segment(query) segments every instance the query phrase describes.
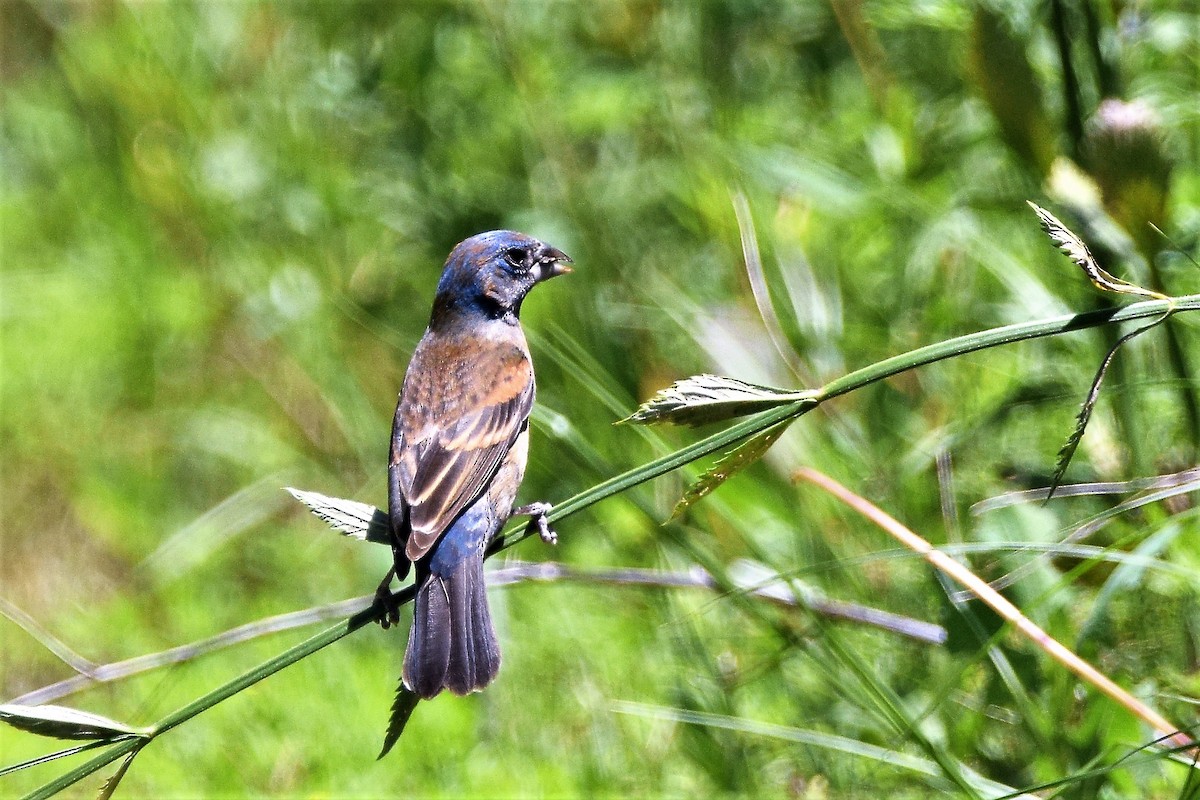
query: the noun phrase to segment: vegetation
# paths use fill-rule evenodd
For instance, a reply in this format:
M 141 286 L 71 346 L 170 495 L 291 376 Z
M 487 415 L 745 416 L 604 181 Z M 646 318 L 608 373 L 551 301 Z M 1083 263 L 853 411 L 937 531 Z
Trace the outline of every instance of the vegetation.
M 1047 488 L 1098 366 L 1125 332 L 1161 316 L 1165 301 L 1111 323 L 954 355 L 810 401 L 805 394 L 888 358 L 979 331 L 1127 305 L 1119 295 L 1100 292 L 1046 240 L 1025 200 L 1051 210 L 1088 244 L 1108 273 L 1178 299 L 1200 286 L 1200 15 L 1190 3 L 1102 6 L 1066 1 L 993 3 L 725 0 L 636 2 L 60 3 L 1 2 L 3 122 L 0 433 L 3 438 L 0 693 L 6 702 L 94 666 L 154 653 L 265 618 L 371 593 L 390 562 L 386 549 L 332 535 L 281 487 L 381 504 L 391 410 L 445 255 L 458 239 L 492 227 L 519 228 L 555 244 L 576 259 L 576 274 L 533 293 L 523 312 L 540 380 L 530 467 L 522 498 L 560 502 L 728 428 L 612 426 L 672 382 L 705 372 L 789 391 L 769 414 L 804 415 L 745 457 L 742 471 L 671 518 L 681 496 L 739 438 L 731 433 L 706 458 L 593 503 L 566 504 L 555 551 L 529 538 L 491 560 L 499 576 L 531 577 L 530 560 L 565 565 L 491 592 L 506 661 L 487 692 L 420 705 L 391 753 L 376 763 L 400 671 L 404 631 L 365 626 L 154 739 L 117 788 L 126 796 L 208 795 L 450 796 L 727 793 L 842 798 L 1035 791 L 1042 797 L 1197 798 L 1200 776 L 1150 744 L 1162 735 L 1051 659 L 984 605 L 798 472 L 804 467 L 832 477 L 997 586 L 1025 616 L 1173 723 L 1197 733 L 1200 669 L 1200 526 L 1194 506 L 1200 433 L 1195 300 L 1117 350 L 1061 490 L 1043 503 Z M 151 725 L 314 635 L 312 627 L 264 635 L 53 700 L 135 726 Z M 84 762 L 90 753 L 0 775 L 0 795 L 24 795 Z M 0 768 L 38 758 L 62 744 L 0 725 Z M 868 607 L 900 615 L 870 626 L 844 620 Z M 768 416 L 728 424 L 749 435 Z M 78 785 L 97 790 L 116 765 Z M 343 606 L 306 619 L 350 617 Z

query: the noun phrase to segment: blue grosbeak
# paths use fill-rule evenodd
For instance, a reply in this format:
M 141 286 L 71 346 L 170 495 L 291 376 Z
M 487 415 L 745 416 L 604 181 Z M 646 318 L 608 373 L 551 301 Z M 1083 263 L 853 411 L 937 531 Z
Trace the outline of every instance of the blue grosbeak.
M 484 551 L 500 528 L 512 515 L 526 514 L 548 542 L 554 539 L 545 518 L 549 505 L 540 503 L 514 509 L 514 501 L 525 470 L 528 445 L 528 419 L 535 395 L 534 375 L 528 346 L 518 319 L 522 301 L 534 284 L 570 271 L 566 254 L 531 237 L 511 231 L 493 231 L 474 236 L 458 244 L 449 255 L 435 297 L 429 325 L 409 364 L 395 414 L 389 463 L 389 509 L 393 532 L 394 573 L 403 578 L 415 563 L 417 590 L 413 622 L 404 659 L 403 682 L 420 697 L 430 699 L 446 688 L 460 695 L 484 688 L 499 672 L 500 654 L 487 603 L 483 570 Z

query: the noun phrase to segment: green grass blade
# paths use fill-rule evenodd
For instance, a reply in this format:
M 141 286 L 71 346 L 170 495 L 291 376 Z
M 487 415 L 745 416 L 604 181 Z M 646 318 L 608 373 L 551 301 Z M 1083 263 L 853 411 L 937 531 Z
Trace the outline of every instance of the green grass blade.
M 47 763 L 94 749 L 109 746 L 114 743 L 111 739 L 102 741 L 93 741 L 86 744 L 57 751 L 5 767 L 0 768 L 0 777 L 32 767 Z
M 684 709 L 663 707 L 625 701 L 615 701 L 612 707 L 618 713 L 695 725 L 717 727 L 752 735 L 775 738 L 838 752 L 878 762 L 885 765 L 913 772 L 931 778 L 942 778 L 942 772 L 933 761 L 896 750 L 833 734 L 753 720 Z M 1017 792 L 1011 787 L 970 772 L 969 779 L 975 789 L 993 794 L 1007 794 L 1032 800 L 1037 798 Z
M 668 521 L 678 519 L 693 505 L 721 486 L 724 482 L 762 458 L 769 449 L 787 429 L 789 422 L 785 421 L 776 426 L 756 435 L 722 457 L 694 483 L 690 486 L 676 505 Z
M 819 401 L 827 400 L 914 368 L 983 349 L 1103 325 L 1153 317 L 1169 311 L 1200 311 L 1200 295 L 1189 295 L 1169 301 L 1147 301 L 1117 309 L 1009 325 L 959 337 L 910 351 L 848 374 L 824 386 L 814 397 Z M 552 522 L 563 519 L 598 502 L 770 428 L 783 421 L 800 416 L 815 407 L 814 400 L 807 396 L 744 420 L 695 443 L 616 476 L 558 504 L 548 516 Z M 152 736 L 160 735 L 260 681 L 335 642 L 372 621 L 377 615 L 373 607 L 329 628 L 168 715 L 152 728 Z M 39 788 L 30 797 L 49 797 L 144 744 L 140 739 L 120 743 L 105 753 Z M 519 532 L 504 539 L 495 550 L 506 550 L 530 534 Z M 408 588 L 398 595 L 400 603 L 412 598 Z
M 1173 302 L 1156 300 L 1132 304 L 1119 309 L 1055 317 L 1039 321 L 1013 324 L 966 335 L 930 345 L 886 359 L 832 381 L 814 394 L 819 402 L 843 395 L 870 384 L 918 367 L 988 348 L 1105 325 L 1153 317 L 1165 313 Z M 549 516 L 551 521 L 560 520 L 606 498 L 669 472 L 685 464 L 718 451 L 787 419 L 800 416 L 816 406 L 806 397 L 744 420 L 693 444 L 614 477 L 558 504 Z M 1200 295 L 1189 295 L 1173 300 L 1176 311 L 1200 311 Z
M 1169 315 L 1169 311 L 1163 314 L 1160 318 L 1123 335 L 1112 345 L 1102 360 L 1076 419 L 1072 432 L 1058 454 L 1055 469 L 1045 501 L 1050 500 L 1061 483 L 1086 430 L 1096 403 L 1098 401 L 1101 387 L 1108 370 L 1120 348 L 1132 339 L 1165 321 Z
M 141 739 L 129 739 L 116 745 L 85 763 L 45 784 L 26 796 L 24 800 L 43 800 L 52 796 L 96 772 L 116 760 L 125 757 L 145 745 L 145 741 Z
M 199 698 L 165 717 L 152 727 L 150 736 L 155 737 L 164 733 L 275 673 L 337 641 L 371 622 L 376 617 L 373 608 L 330 627 Z M 144 739 L 138 738 L 121 743 L 88 762 L 44 785 L 28 796 L 32 799 L 52 796 L 146 743 Z

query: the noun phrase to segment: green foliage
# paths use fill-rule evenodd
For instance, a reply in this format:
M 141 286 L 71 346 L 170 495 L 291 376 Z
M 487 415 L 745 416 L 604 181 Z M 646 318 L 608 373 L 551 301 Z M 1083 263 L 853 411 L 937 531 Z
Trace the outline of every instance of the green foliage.
M 1197 290 L 1196 268 L 1133 220 L 1146 207 L 1175 243 L 1194 253 L 1200 232 L 1200 17 L 1191 5 L 995 4 L 761 1 L 136 3 L 0 2 L 2 100 L 0 230 L 1 595 L 97 664 L 154 652 L 262 617 L 371 592 L 389 565 L 387 550 L 332 535 L 278 488 L 289 485 L 380 504 L 389 421 L 408 355 L 422 332 L 442 258 L 459 238 L 495 226 L 523 229 L 568 251 L 579 268 L 530 298 L 523 313 L 540 379 L 531 464 L 522 500 L 561 500 L 700 438 L 693 431 L 610 425 L 667 385 L 704 372 L 759 386 L 837 389 L 846 373 L 963 333 L 1098 308 L 1095 293 L 1036 230 L 1024 200 L 1055 209 L 1110 273 L 1173 296 Z M 765 456 L 664 528 L 659 525 L 705 464 L 632 488 L 561 522 L 557 552 L 529 540 L 510 552 L 578 564 L 710 570 L 748 557 L 835 598 L 947 624 L 954 647 L 923 645 L 730 593 L 557 583 L 492 592 L 506 660 L 499 681 L 482 695 L 421 703 L 391 755 L 375 762 L 394 696 L 405 630 L 363 629 L 210 710 L 138 754 L 115 796 L 222 795 L 448 796 L 735 793 L 811 797 L 924 797 L 934 790 L 1064 783 L 1065 796 L 1181 797 L 1187 770 L 1135 751 L 1152 735 L 933 581 L 928 570 L 819 493 L 788 480 L 802 464 L 830 473 L 936 543 L 980 545 L 960 556 L 987 579 L 1025 568 L 1006 594 L 1032 619 L 1180 724 L 1196 723 L 1200 542 L 1193 490 L 1130 506 L 1060 554 L 1050 546 L 1131 495 L 1078 495 L 966 514 L 967 507 L 1011 490 L 1045 485 L 1096 367 L 1116 338 L 1081 330 L 928 365 L 824 403 L 791 425 Z M 1122 348 L 1065 479 L 1115 481 L 1176 471 L 1197 463 L 1195 314 L 1180 314 Z M 283 633 L 58 702 L 137 727 L 164 717 L 306 638 Z M 1090 161 L 1110 133 L 1096 113 L 1109 94 L 1153 107 L 1153 176 Z M 0 695 L 6 701 L 72 673 L 13 624 L 0 619 Z M 746 280 L 735 192 L 753 209 L 766 298 Z M 25 793 L 89 758 L 86 754 L 4 776 L 0 794 Z M 0 726 L 1 767 L 47 753 L 47 741 Z M 1061 5 L 1072 45 L 1064 68 L 1050 11 Z M 774 343 L 759 314 L 764 298 L 784 339 Z

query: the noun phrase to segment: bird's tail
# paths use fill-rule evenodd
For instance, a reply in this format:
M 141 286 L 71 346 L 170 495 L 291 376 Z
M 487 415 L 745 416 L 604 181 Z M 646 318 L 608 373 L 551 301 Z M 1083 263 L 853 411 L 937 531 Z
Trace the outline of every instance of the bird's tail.
M 500 652 L 487 603 L 482 554 L 461 560 L 447 578 L 429 573 L 418 591 L 415 602 L 414 619 L 404 658 L 403 676 L 405 685 L 422 698 L 431 699 L 446 687 L 459 696 L 482 689 L 494 679 L 500 667 Z

